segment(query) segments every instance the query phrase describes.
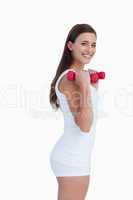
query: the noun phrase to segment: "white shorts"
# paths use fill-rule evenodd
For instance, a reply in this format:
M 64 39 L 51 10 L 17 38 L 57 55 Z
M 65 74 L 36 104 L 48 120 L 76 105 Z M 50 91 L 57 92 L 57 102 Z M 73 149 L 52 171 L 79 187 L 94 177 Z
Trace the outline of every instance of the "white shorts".
M 90 175 L 90 165 L 89 165 L 85 167 L 81 166 L 83 167 L 79 166 L 69 166 L 69 164 L 64 164 L 60 162 L 50 159 L 50 162 L 51 168 L 53 172 L 56 177 L 67 176 L 79 176 Z

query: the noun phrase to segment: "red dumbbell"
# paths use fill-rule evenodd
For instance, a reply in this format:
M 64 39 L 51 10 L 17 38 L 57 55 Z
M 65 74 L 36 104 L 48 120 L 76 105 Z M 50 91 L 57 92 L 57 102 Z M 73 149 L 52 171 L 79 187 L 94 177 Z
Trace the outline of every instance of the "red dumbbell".
M 100 79 L 104 79 L 105 77 L 105 72 L 97 72 L 95 73 L 91 73 L 90 76 L 91 83 L 95 83 Z
M 95 73 L 90 73 L 90 77 L 91 83 L 95 83 L 100 79 L 104 79 L 105 77 L 105 72 L 97 72 Z M 76 76 L 75 72 L 71 71 L 70 70 L 67 74 L 67 79 L 72 81 L 75 80 Z

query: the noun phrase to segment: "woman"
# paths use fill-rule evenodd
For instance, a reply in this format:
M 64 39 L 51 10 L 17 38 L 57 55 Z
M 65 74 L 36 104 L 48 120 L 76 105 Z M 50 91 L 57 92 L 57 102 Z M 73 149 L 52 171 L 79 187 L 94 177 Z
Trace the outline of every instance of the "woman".
M 60 108 L 63 113 L 64 121 L 64 132 L 59 139 L 52 150 L 50 156 L 50 161 L 51 167 L 57 179 L 58 185 L 58 200 L 84 200 L 86 196 L 90 180 L 91 153 L 94 143 L 95 131 L 97 115 L 97 104 L 98 94 L 97 89 L 98 83 L 92 84 L 90 80 L 90 73 L 95 73 L 96 71 L 88 69 L 88 71 L 84 69 L 85 65 L 89 63 L 96 51 L 96 45 L 97 35 L 95 30 L 90 25 L 86 24 L 75 24 L 70 31 L 67 37 L 62 57 L 56 72 L 56 74 L 51 84 L 50 97 L 50 102 L 53 107 L 57 109 Z M 77 75 L 74 81 L 68 80 L 67 75 L 68 71 L 72 71 Z

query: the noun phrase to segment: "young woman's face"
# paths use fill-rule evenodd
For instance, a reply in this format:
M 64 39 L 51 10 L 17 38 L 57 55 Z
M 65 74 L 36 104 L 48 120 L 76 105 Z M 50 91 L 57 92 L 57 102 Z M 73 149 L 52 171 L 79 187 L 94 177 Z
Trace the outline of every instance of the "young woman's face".
M 67 45 L 68 45 L 69 51 L 70 49 L 73 57 L 73 64 L 81 65 L 88 64 L 95 53 L 96 51 L 96 37 L 94 33 L 93 33 L 85 32 L 87 33 L 83 33 L 79 35 L 76 39 L 74 43 L 73 44 L 70 40 Z

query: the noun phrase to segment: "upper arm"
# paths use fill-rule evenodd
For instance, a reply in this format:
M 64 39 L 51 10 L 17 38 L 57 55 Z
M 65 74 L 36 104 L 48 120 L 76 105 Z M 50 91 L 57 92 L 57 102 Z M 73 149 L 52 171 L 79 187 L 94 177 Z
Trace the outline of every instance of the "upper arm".
M 74 82 L 75 81 L 71 81 L 67 80 L 66 75 L 65 77 L 64 75 L 59 84 L 59 88 L 60 92 L 62 92 L 65 96 L 67 100 L 67 101 L 70 111 L 72 114 L 74 118 L 74 120 L 77 126 L 83 131 L 88 133 L 88 132 L 90 129 L 92 123 L 91 120 L 91 112 L 89 116 L 88 115 L 88 111 L 84 110 L 84 112 L 81 112 L 81 105 L 82 97 L 79 89 Z
M 59 88 L 60 92 L 64 94 L 66 96 L 67 102 L 69 106 L 69 108 L 73 115 L 75 116 L 76 112 L 78 112 L 80 104 L 80 93 L 79 89 L 76 85 L 74 81 L 71 81 L 67 80 L 66 76 L 63 76 L 63 77 L 60 82 L 59 84 Z

